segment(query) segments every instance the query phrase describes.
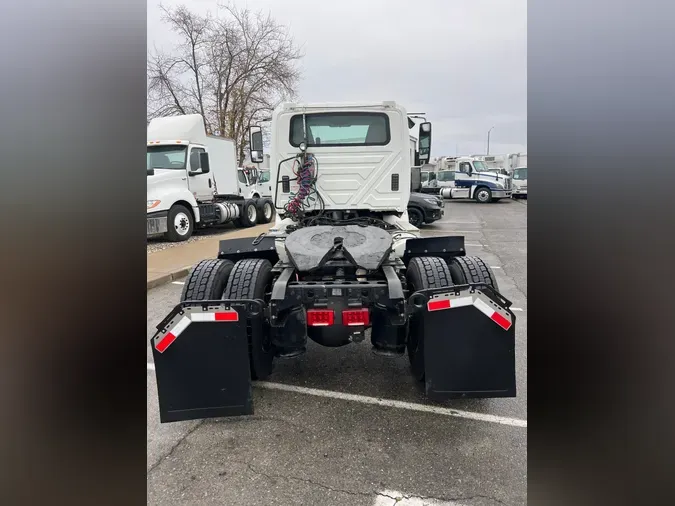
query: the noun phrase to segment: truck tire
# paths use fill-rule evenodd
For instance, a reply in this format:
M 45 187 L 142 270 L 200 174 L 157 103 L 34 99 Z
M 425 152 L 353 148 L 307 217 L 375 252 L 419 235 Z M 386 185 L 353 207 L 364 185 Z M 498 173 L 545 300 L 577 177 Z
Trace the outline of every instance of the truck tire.
M 481 186 L 475 189 L 474 198 L 477 202 L 482 203 L 490 203 L 492 200 L 492 194 L 490 189 L 484 186 Z
M 180 300 L 182 302 L 188 300 L 217 300 L 221 299 L 234 264 L 231 260 L 210 259 L 201 261 L 193 267 L 188 276 L 183 287 Z
M 449 268 L 445 261 L 438 257 L 414 257 L 409 262 L 406 272 L 406 278 L 410 294 L 424 289 L 452 286 L 452 280 Z M 419 313 L 410 317 L 408 328 L 407 350 L 413 376 L 418 381 L 424 381 L 424 323 L 423 318 Z
M 424 217 L 422 212 L 419 209 L 412 207 L 407 208 L 408 214 L 408 219 L 409 223 L 418 228 L 424 224 Z
M 184 206 L 176 203 L 169 211 L 167 221 L 167 231 L 165 235 L 166 239 L 171 242 L 179 242 L 188 240 L 191 236 L 194 230 L 194 219 L 192 213 Z
M 242 206 L 241 211 L 240 217 L 238 221 L 241 226 L 248 228 L 254 226 L 257 222 L 259 213 L 255 201 L 251 200 L 246 200 Z
M 262 199 L 258 202 L 261 202 L 260 209 L 260 214 L 259 223 L 265 224 L 271 222 L 274 217 L 274 206 L 272 201 L 268 199 Z
M 496 291 L 499 291 L 497 280 L 492 270 L 480 257 L 474 256 L 466 256 L 464 257 L 455 257 L 450 260 L 448 264 L 453 284 L 460 285 L 470 283 L 484 283 L 491 287 Z
M 268 302 L 273 280 L 272 265 L 267 259 L 243 259 L 235 263 L 223 294 L 223 299 L 258 299 Z M 271 374 L 273 367 L 273 360 L 275 353 L 274 347 L 271 343 L 271 335 L 270 328 L 265 324 L 249 326 L 249 353 L 251 376 L 253 380 L 264 380 Z

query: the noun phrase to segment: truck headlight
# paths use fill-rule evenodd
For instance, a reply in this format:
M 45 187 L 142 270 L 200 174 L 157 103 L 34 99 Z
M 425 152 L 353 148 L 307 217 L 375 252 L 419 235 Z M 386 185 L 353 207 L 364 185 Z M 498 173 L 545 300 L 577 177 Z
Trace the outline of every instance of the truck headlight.
M 424 198 L 424 200 L 430 204 L 438 206 L 439 204 L 438 200 L 434 198 Z
M 159 200 L 148 200 L 147 203 L 147 209 L 150 209 L 154 208 L 159 205 L 161 201 Z

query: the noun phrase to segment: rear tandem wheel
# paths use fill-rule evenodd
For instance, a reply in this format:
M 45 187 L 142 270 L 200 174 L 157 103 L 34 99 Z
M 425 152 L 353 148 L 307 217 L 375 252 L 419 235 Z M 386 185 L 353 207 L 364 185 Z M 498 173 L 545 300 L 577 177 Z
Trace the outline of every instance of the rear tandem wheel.
M 411 293 L 420 290 L 452 286 L 451 274 L 447 264 L 441 257 L 413 257 L 407 267 L 406 278 Z M 416 380 L 423 381 L 425 369 L 424 364 L 424 326 L 423 315 L 415 314 L 410 317 L 408 328 L 407 350 L 413 376 Z
M 266 304 L 269 300 L 274 276 L 272 272 L 272 265 L 267 259 L 243 259 L 235 263 L 223 295 L 223 299 L 246 299 L 263 300 Z M 271 374 L 273 367 L 273 360 L 275 353 L 275 349 L 271 342 L 271 334 L 269 326 L 259 318 L 253 320 L 249 328 L 249 353 L 251 376 L 252 380 L 264 380 Z
M 180 301 L 200 300 L 214 300 L 221 299 L 229 277 L 234 265 L 233 261 L 221 259 L 207 259 L 199 262 L 193 267 L 185 281 L 181 295 Z

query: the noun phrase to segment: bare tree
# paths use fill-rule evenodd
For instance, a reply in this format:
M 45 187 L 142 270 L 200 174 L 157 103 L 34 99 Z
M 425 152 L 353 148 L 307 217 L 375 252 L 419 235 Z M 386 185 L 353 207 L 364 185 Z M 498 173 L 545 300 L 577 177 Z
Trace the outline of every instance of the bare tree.
M 297 64 L 302 55 L 286 28 L 275 21 L 269 13 L 254 12 L 247 8 L 238 8 L 232 4 L 220 5 L 216 16 L 195 14 L 184 6 L 169 8 L 162 6 L 163 19 L 180 38 L 180 42 L 169 53 L 155 49 L 148 57 L 148 119 L 161 116 L 198 113 L 203 116 L 206 129 L 210 134 L 231 138 L 236 142 L 239 160 L 243 161 L 247 143 L 246 130 L 248 125 L 268 115 L 279 102 L 294 97 L 300 76 Z

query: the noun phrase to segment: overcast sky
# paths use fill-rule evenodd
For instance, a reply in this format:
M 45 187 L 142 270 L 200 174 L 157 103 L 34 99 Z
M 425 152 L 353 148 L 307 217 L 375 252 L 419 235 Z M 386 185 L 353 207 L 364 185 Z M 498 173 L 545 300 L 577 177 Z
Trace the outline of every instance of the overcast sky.
M 425 112 L 433 125 L 432 157 L 460 154 L 485 154 L 488 130 L 493 126 L 490 143 L 491 155 L 527 151 L 527 61 L 526 38 L 527 17 L 526 0 L 242 0 L 235 0 L 235 4 L 268 11 L 281 23 L 287 25 L 305 54 L 301 64 L 303 78 L 299 85 L 299 100 L 309 102 L 381 101 L 394 100 L 404 105 L 409 112 Z M 148 45 L 169 49 L 177 39 L 160 20 L 159 0 L 148 0 Z M 216 12 L 218 0 L 163 0 L 163 6 L 185 4 L 198 13 Z

